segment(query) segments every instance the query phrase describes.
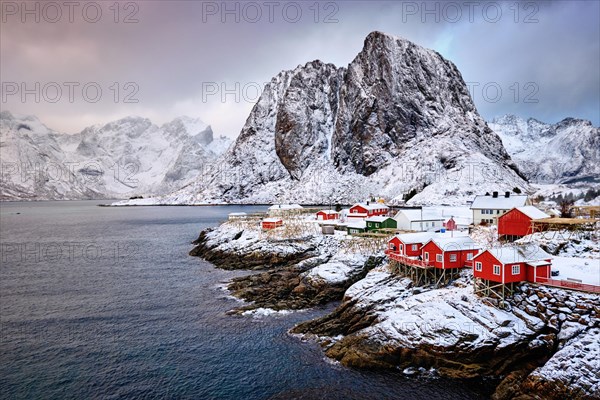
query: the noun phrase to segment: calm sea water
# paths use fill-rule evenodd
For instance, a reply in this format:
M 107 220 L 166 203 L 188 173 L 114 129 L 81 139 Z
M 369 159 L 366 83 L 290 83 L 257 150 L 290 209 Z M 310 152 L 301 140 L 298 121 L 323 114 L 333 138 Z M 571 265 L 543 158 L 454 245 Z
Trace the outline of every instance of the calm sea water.
M 90 202 L 2 203 L 0 220 L 2 253 L 0 292 L 0 397 L 8 399 L 61 398 L 92 398 L 307 399 L 485 399 L 481 389 L 450 381 L 409 378 L 399 373 L 355 371 L 333 364 L 325 359 L 319 347 L 313 343 L 304 343 L 286 333 L 294 324 L 326 313 L 334 306 L 280 316 L 254 317 L 228 316 L 225 312 L 240 304 L 221 289 L 223 282 L 245 273 L 221 271 L 200 259 L 186 255 L 200 230 L 224 220 L 229 212 L 254 210 L 261 207 L 166 207 L 104 208 Z

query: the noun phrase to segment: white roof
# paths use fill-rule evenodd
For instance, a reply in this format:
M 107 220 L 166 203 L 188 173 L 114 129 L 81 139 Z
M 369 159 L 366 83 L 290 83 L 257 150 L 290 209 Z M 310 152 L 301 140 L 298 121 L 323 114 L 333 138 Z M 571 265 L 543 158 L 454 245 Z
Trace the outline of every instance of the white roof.
M 378 203 L 372 203 L 368 204 L 364 203 L 358 203 L 351 207 L 359 206 L 364 208 L 368 210 L 385 209 L 389 209 L 389 207 L 384 204 Z
M 553 257 L 536 245 L 531 244 L 529 245 L 520 245 L 501 247 L 487 249 L 495 258 L 503 264 L 507 264 L 525 262 L 533 262 L 552 258 Z
M 245 212 L 234 212 L 227 214 L 230 216 L 244 216 L 248 214 Z
M 515 208 L 518 210 L 532 219 L 536 219 L 549 218 L 550 216 L 544 212 L 533 206 L 524 206 Z
M 421 243 L 425 243 L 434 238 L 442 239 L 447 238 L 451 240 L 458 240 L 459 238 L 466 237 L 470 239 L 466 233 L 460 232 L 443 232 L 445 233 L 437 232 L 418 232 L 416 233 L 412 233 L 400 234 L 396 235 L 403 243 L 408 244 Z
M 365 229 L 366 227 L 366 223 L 363 219 L 363 221 L 359 221 L 346 224 L 348 228 L 352 228 Z
M 501 192 L 495 199 L 492 195 L 484 196 L 476 196 L 470 208 L 473 209 L 494 209 L 509 210 L 516 207 L 520 207 L 525 205 L 527 201 L 527 195 L 510 195 L 509 197 L 505 197 Z
M 482 248 L 468 236 L 457 236 L 453 237 L 443 236 L 435 236 L 429 241 L 433 241 L 437 245 L 444 251 L 459 250 L 480 249 L 478 248 Z
M 267 218 L 263 219 L 263 222 L 278 222 L 283 221 L 279 218 Z
M 379 216 L 374 216 L 366 219 L 367 222 L 382 222 L 390 218 L 391 217 Z
M 422 211 L 419 209 L 400 209 L 393 219 L 397 219 L 400 214 L 403 214 L 408 220 L 412 222 L 417 221 L 442 221 L 445 219 L 440 216 L 433 210 L 423 209 Z
M 338 212 L 334 210 L 328 209 L 330 210 L 320 210 L 319 212 L 330 214 L 333 213 L 338 214 Z

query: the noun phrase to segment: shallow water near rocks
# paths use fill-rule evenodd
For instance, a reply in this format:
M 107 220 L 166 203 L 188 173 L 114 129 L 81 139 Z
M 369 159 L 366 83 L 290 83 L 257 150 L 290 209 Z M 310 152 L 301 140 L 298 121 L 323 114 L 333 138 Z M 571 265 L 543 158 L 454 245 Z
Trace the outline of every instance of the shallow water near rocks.
M 200 230 L 218 224 L 230 212 L 263 210 L 267 207 L 235 206 L 195 207 L 98 207 L 99 201 L 1 203 L 2 260 L 0 290 L 0 398 L 140 398 L 251 399 L 479 399 L 488 397 L 484 385 L 473 386 L 453 381 L 407 377 L 400 372 L 352 370 L 328 361 L 315 343 L 302 341 L 286 332 L 297 323 L 323 315 L 334 307 L 264 316 L 232 316 L 225 313 L 240 304 L 221 288 L 231 278 L 248 272 L 219 270 L 203 260 L 186 255 Z

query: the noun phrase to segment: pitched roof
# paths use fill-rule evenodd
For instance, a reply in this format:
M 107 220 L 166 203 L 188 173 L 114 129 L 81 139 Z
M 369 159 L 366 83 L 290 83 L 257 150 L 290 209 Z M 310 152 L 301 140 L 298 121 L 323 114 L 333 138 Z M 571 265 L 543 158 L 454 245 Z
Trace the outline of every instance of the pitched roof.
M 282 222 L 282 219 L 280 218 L 267 218 L 263 219 L 263 222 Z
M 408 233 L 395 235 L 405 244 L 425 243 L 434 238 L 440 238 L 457 239 L 460 237 L 468 237 L 467 233 L 457 232 L 443 232 L 445 233 L 437 232 L 418 232 L 414 233 Z
M 359 221 L 347 224 L 347 228 L 351 228 L 364 229 L 366 228 L 366 223 L 363 219 L 362 221 Z
M 392 219 L 391 217 L 381 216 L 374 216 L 366 219 L 367 222 L 382 222 L 388 219 Z
M 389 207 L 384 204 L 378 203 L 372 203 L 368 204 L 362 203 L 358 203 L 352 206 L 353 207 L 359 206 L 361 207 L 368 210 L 382 209 L 389 209 Z
M 417 221 L 443 221 L 444 218 L 436 214 L 435 210 L 431 210 L 423 209 L 422 211 L 419 209 L 400 209 L 393 219 L 397 219 L 400 214 L 403 214 L 410 222 Z
M 533 206 L 523 206 L 521 207 L 516 207 L 516 209 L 532 219 L 536 219 L 549 218 L 550 216 L 544 212 Z
M 328 209 L 330 210 L 321 210 L 317 212 L 319 213 L 334 214 L 338 214 L 338 212 L 334 210 Z
M 475 242 L 468 236 L 457 236 L 453 237 L 441 236 L 434 236 L 430 241 L 435 243 L 438 247 L 445 251 L 477 249 L 482 247 Z
M 529 245 L 519 245 L 500 247 L 487 249 L 495 258 L 503 264 L 507 264 L 525 262 L 533 262 L 552 258 L 552 256 L 536 245 L 531 244 Z
M 496 209 L 509 210 L 518 207 L 525 206 L 528 196 L 526 195 L 510 195 L 508 198 L 503 195 L 498 195 L 498 197 L 493 197 L 491 194 L 486 196 L 476 196 L 470 208 L 473 209 Z

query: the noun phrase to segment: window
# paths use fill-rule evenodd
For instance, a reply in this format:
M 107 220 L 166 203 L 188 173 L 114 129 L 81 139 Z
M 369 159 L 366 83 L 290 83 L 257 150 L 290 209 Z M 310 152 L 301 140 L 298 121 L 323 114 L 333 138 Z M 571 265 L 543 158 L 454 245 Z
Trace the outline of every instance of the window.
M 493 267 L 493 271 L 494 275 L 500 275 L 500 266 L 498 265 L 494 265 Z
M 455 254 L 451 254 L 449 258 L 450 262 L 456 262 L 457 260 L 457 255 Z
M 520 274 L 520 265 L 513 265 L 512 268 L 512 275 L 516 275 Z
M 419 250 L 418 249 L 418 245 L 417 244 L 413 244 L 412 246 L 412 250 L 415 251 Z
M 429 254 L 430 253 L 426 252 L 425 251 L 424 256 L 425 261 L 429 261 Z
M 500 209 L 496 210 L 496 214 L 500 214 L 500 210 L 498 210 Z
M 471 260 L 473 259 L 473 255 L 472 253 L 468 253 L 467 256 L 467 260 Z
M 478 271 L 482 271 L 482 263 L 480 262 L 476 262 L 475 265 L 475 270 Z
M 438 262 L 442 262 L 442 254 L 437 254 L 436 257 L 436 261 Z

